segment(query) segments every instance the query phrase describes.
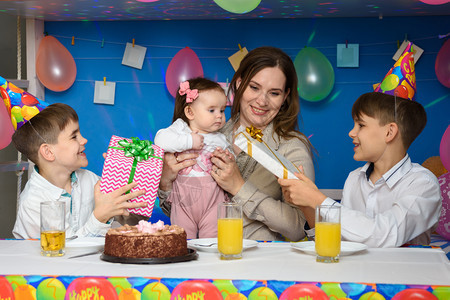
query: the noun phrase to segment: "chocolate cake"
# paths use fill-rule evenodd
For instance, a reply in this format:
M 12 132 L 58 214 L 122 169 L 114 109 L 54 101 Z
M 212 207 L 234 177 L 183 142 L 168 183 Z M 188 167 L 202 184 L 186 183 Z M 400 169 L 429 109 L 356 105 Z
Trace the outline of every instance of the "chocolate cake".
M 183 256 L 188 254 L 187 243 L 187 236 L 184 229 L 176 225 L 165 225 L 161 220 L 154 224 L 141 220 L 138 225 L 134 226 L 127 225 L 109 230 L 106 235 L 105 240 L 104 254 L 110 256 L 128 258 L 162 258 Z

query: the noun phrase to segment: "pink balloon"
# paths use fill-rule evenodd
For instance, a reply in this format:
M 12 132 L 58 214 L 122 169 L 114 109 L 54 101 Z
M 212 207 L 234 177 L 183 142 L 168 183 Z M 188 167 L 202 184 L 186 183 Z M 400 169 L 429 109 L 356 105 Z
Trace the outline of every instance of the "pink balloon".
M 450 39 L 448 39 L 441 48 L 438 53 L 436 58 L 435 65 L 435 72 L 440 83 L 449 88 L 450 88 Z
M 450 240 L 450 173 L 442 174 L 439 178 L 438 177 L 441 191 L 442 198 L 443 196 L 441 213 L 437 229 L 436 227 L 436 232 L 443 237 Z
M 203 77 L 203 69 L 200 61 L 198 57 L 194 51 L 188 47 L 186 47 L 178 52 L 173 58 L 169 64 L 166 73 L 165 79 L 167 88 L 171 95 L 175 98 L 180 83 L 189 79 L 197 77 Z
M 448 2 L 450 2 L 449 0 L 420 0 L 421 2 L 431 5 L 439 5 L 444 4 Z
M 9 114 L 2 98 L 0 96 L 0 150 L 6 147 L 10 144 L 12 135 L 13 135 L 14 131 L 14 129 Z
M 39 79 L 44 86 L 49 89 L 56 92 L 64 91 L 71 87 L 76 77 L 76 64 L 71 54 L 55 37 L 47 36 L 42 39 L 39 47 L 36 60 L 36 72 Z
M 440 144 L 440 157 L 442 162 L 444 166 L 447 170 L 450 170 L 450 125 L 449 125 L 443 135 Z

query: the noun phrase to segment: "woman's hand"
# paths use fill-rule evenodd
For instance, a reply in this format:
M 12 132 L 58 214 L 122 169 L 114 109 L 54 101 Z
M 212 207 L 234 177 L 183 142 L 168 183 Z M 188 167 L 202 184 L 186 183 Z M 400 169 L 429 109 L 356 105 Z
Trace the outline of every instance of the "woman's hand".
M 211 160 L 213 164 L 211 175 L 222 189 L 228 192 L 233 196 L 237 194 L 245 182 L 240 173 L 240 171 L 235 161 L 234 157 L 228 150 L 224 150 L 218 147 L 213 153 Z
M 192 166 L 196 164 L 196 159 L 199 155 L 196 153 L 185 153 L 177 154 L 166 152 L 164 155 L 162 173 L 159 188 L 164 191 L 168 191 L 172 189 L 172 184 L 174 180 L 175 180 L 177 176 L 179 171 L 185 168 Z

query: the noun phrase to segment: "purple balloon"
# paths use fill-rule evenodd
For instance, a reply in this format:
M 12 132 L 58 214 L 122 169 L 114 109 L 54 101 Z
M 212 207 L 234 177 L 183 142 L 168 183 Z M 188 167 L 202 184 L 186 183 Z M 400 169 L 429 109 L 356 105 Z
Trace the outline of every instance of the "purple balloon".
M 180 83 L 189 79 L 197 77 L 203 77 L 203 69 L 200 61 L 198 57 L 194 51 L 188 47 L 186 47 L 178 52 L 173 58 L 169 64 L 166 73 L 165 79 L 167 88 L 170 94 L 175 98 Z
M 448 39 L 441 48 L 438 53 L 436 58 L 435 65 L 435 72 L 438 79 L 440 83 L 449 88 L 450 88 L 450 39 Z

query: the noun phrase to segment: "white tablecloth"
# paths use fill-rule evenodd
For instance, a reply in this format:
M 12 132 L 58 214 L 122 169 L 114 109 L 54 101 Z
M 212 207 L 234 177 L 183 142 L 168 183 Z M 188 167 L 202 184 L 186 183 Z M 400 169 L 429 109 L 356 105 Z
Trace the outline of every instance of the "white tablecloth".
M 222 261 L 218 258 L 218 254 L 198 251 L 199 258 L 193 261 L 165 264 L 140 265 L 112 263 L 100 260 L 100 254 L 77 258 L 69 259 L 70 256 L 79 253 L 68 251 L 64 257 L 41 257 L 39 241 L 27 240 L 0 240 L 0 275 L 46 275 L 101 276 L 144 277 L 220 279 L 274 280 L 316 282 L 348 282 L 434 285 L 450 285 L 450 263 L 442 249 L 417 248 L 369 249 L 356 254 L 341 257 L 340 262 L 333 264 L 318 263 L 313 256 L 292 248 L 289 243 L 259 243 L 257 247 L 245 250 L 241 260 L 229 261 Z

